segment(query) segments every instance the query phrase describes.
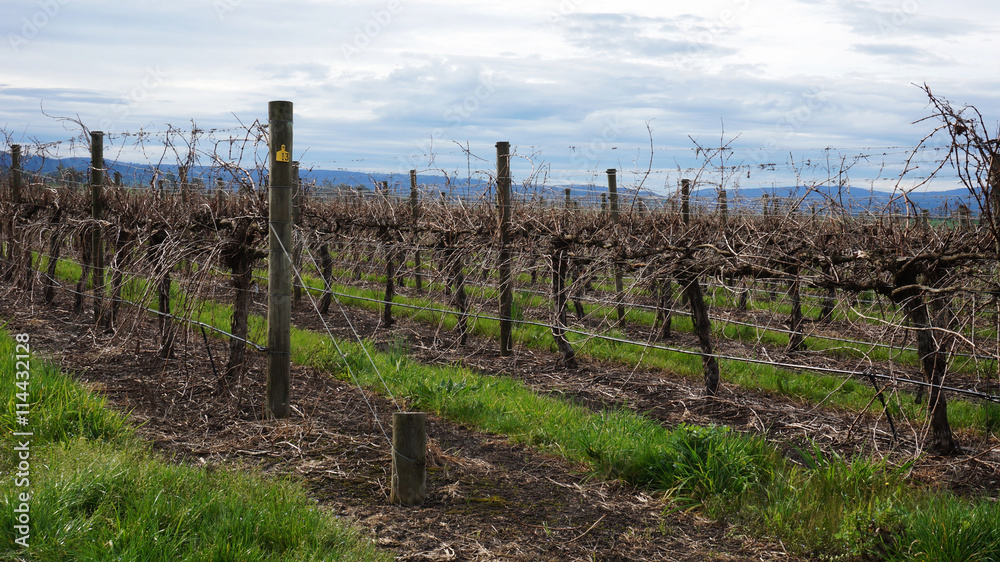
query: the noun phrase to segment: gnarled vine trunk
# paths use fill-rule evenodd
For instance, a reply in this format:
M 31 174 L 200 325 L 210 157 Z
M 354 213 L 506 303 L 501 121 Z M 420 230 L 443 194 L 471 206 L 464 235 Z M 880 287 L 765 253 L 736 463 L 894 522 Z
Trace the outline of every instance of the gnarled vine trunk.
M 565 367 L 571 369 L 577 368 L 577 364 L 575 350 L 565 336 L 567 321 L 567 308 L 568 294 L 566 280 L 569 268 L 569 262 L 565 242 L 555 241 L 551 258 L 552 282 L 552 291 L 555 308 L 554 320 L 551 327 L 554 340 L 561 355 L 561 359 Z
M 714 351 L 711 336 L 711 326 L 708 311 L 697 276 L 686 271 L 683 271 L 676 276 L 690 308 L 692 320 L 702 354 L 706 394 L 713 397 L 717 394 L 720 381 L 720 373 L 718 364 L 714 356 Z

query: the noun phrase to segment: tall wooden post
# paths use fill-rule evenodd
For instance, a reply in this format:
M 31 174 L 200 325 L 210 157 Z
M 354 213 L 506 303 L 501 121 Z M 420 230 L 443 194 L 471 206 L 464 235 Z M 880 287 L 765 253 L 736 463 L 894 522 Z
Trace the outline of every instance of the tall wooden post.
M 92 279 L 94 294 L 94 324 L 105 325 L 103 290 L 105 280 L 103 240 L 101 225 L 95 224 L 91 233 L 91 246 L 93 254 L 93 272 Z M 91 176 L 92 218 L 96 221 L 103 220 L 103 187 L 105 175 L 103 152 L 103 132 L 93 131 L 91 135 Z
M 276 418 L 288 417 L 290 410 L 290 355 L 292 212 L 292 173 L 291 154 L 293 150 L 293 103 L 288 101 L 270 101 L 268 108 L 270 141 L 269 152 L 270 177 L 269 201 L 268 317 L 266 407 L 268 413 Z
M 727 191 L 724 189 L 720 189 L 718 196 L 719 207 L 720 215 L 721 222 L 723 227 L 727 226 L 728 220 L 728 210 Z
M 690 185 L 691 183 L 689 179 L 681 179 L 681 210 L 682 220 L 685 225 L 690 225 L 690 205 L 689 201 L 690 197 Z
M 9 281 L 13 278 L 20 256 L 16 233 L 16 220 L 17 208 L 15 207 L 9 218 L 9 224 L 5 225 L 7 230 L 7 244 L 6 253 L 7 265 L 4 272 L 4 278 Z M 21 202 L 21 182 L 20 165 L 21 146 L 14 144 L 11 148 L 11 201 L 15 206 Z
M 412 235 L 414 250 L 413 249 L 414 261 L 414 277 L 415 287 L 419 292 L 422 288 L 422 276 L 421 272 L 422 266 L 421 262 L 420 237 L 417 228 L 417 224 L 419 217 L 419 194 L 417 184 L 417 174 L 416 170 L 410 170 L 410 196 L 409 201 L 413 223 L 413 235 Z
M 619 202 L 617 188 L 616 169 L 611 168 L 607 170 L 611 219 L 613 223 L 617 225 L 620 219 L 619 214 Z M 626 313 L 623 301 L 624 292 L 621 266 L 616 262 L 614 269 L 614 276 L 617 306 L 617 314 L 619 323 L 624 321 Z
M 13 144 L 11 147 L 11 199 L 12 203 L 17 204 L 21 202 L 22 183 L 21 166 L 21 145 Z
M 608 178 L 608 197 L 612 221 L 617 224 L 619 220 L 619 205 L 617 188 L 616 169 L 610 168 L 606 171 Z
M 497 154 L 497 186 L 499 221 L 499 233 L 500 255 L 499 271 L 500 309 L 500 352 L 502 356 L 510 355 L 512 351 L 512 290 L 511 267 L 510 231 L 511 209 L 511 188 L 509 142 L 501 141 L 496 144 Z

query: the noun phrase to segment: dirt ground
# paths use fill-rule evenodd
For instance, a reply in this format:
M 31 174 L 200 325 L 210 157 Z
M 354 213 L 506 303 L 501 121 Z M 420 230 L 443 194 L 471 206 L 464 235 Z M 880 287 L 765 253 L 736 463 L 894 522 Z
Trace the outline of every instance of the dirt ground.
M 243 467 L 300 477 L 321 506 L 368 529 L 374 541 L 403 560 L 794 560 L 780 543 L 740 535 L 731 528 L 690 513 L 668 513 L 669 505 L 656 494 L 590 476 L 585 468 L 556 457 L 428 415 L 429 463 L 427 501 L 419 508 L 398 507 L 389 503 L 391 401 L 309 368 L 292 366 L 292 417 L 278 421 L 261 419 L 264 390 L 264 356 L 251 351 L 247 377 L 223 391 L 216 382 L 228 352 L 224 341 L 190 333 L 178 340 L 176 359 L 158 358 L 156 323 L 148 319 L 130 320 L 116 335 L 93 330 L 90 311 L 74 316 L 70 297 L 63 292 L 52 306 L 41 305 L 41 297 L 1 287 L 0 320 L 8 322 L 8 330 L 30 333 L 34 350 L 60 363 L 81 380 L 106 395 L 114 408 L 127 413 L 158 451 L 180 462 Z M 457 361 L 487 373 L 518 377 L 537 391 L 562 396 L 594 409 L 623 404 L 673 425 L 680 422 L 728 424 L 738 430 L 765 434 L 794 456 L 793 445 L 809 438 L 844 453 L 905 457 L 914 453 L 912 428 L 899 428 L 902 439 L 892 442 L 885 419 L 821 408 L 766 394 L 726 388 L 716 400 L 703 397 L 699 382 L 582 359 L 580 368 L 571 372 L 557 365 L 555 354 L 522 349 L 510 357 L 500 357 L 493 343 L 472 338 L 466 346 L 454 346 L 455 334 L 400 319 L 390 331 L 379 327 L 377 314 L 348 308 L 354 330 L 348 328 L 336 306 L 326 320 L 335 335 L 362 334 L 386 345 L 403 340 L 420 361 L 449 364 Z M 961 440 L 977 454 L 949 459 L 922 457 L 914 472 L 918 478 L 996 497 L 1000 460 L 994 440 L 964 434 Z M 305 303 L 295 311 L 293 321 L 303 328 L 321 329 L 321 322 Z

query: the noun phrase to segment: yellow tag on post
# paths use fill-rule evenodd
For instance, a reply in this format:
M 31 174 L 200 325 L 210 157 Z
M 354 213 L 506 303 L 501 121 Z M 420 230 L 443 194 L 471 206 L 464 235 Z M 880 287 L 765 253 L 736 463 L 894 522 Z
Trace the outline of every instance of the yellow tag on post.
M 285 149 L 285 145 L 281 145 L 281 149 L 276 152 L 276 161 L 281 162 L 290 162 L 290 153 Z

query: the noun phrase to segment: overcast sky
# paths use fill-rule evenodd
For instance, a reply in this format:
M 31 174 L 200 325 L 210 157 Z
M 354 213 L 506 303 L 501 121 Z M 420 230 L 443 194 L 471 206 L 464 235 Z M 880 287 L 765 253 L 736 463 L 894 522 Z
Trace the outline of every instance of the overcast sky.
M 726 181 L 752 187 L 786 179 L 758 164 L 776 163 L 787 177 L 791 161 L 811 172 L 864 155 L 850 175 L 868 183 L 884 161 L 896 166 L 933 125 L 913 122 L 930 113 L 921 83 L 957 104 L 978 106 L 995 132 L 1000 98 L 1000 3 L 987 1 L 899 0 L 774 0 L 477 2 L 386 0 L 375 1 L 137 0 L 126 2 L 71 0 L 0 1 L 3 10 L 0 73 L 0 124 L 13 142 L 54 141 L 80 133 L 48 115 L 78 117 L 88 128 L 112 133 L 165 130 L 167 126 L 229 129 L 267 118 L 267 101 L 281 99 L 295 102 L 295 157 L 307 166 L 402 173 L 433 168 L 466 174 L 468 169 L 491 169 L 497 140 L 509 141 L 520 156 L 514 168 L 522 180 L 533 166 L 547 173 L 547 182 L 602 180 L 605 168 L 620 168 L 626 181 L 636 181 L 649 166 L 651 140 L 654 172 L 644 186 L 667 189 L 698 166 L 693 142 L 709 147 L 732 141 L 727 164 L 737 167 Z M 469 145 L 471 159 L 458 146 Z

